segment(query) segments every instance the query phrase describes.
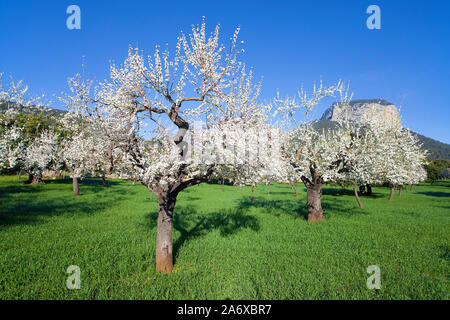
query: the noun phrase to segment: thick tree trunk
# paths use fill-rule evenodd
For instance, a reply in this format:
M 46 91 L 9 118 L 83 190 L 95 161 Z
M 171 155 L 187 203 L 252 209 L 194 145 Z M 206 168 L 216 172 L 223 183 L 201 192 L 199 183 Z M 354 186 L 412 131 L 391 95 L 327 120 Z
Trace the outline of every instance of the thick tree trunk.
M 78 177 L 74 177 L 72 178 L 73 180 L 73 195 L 75 196 L 79 196 L 79 184 Z
M 296 196 L 297 199 L 298 196 L 298 192 L 295 186 L 294 182 L 290 181 L 290 184 L 292 188 L 295 192 Z
M 156 252 L 156 272 L 170 273 L 173 268 L 173 253 L 172 255 L 173 247 L 172 237 L 173 219 L 173 211 L 176 202 L 176 198 L 171 198 L 166 195 L 159 195 L 158 197 L 159 207 L 158 212 L 157 229 Z
M 398 196 L 401 197 L 402 193 L 402 186 L 399 186 L 399 191 Z
M 371 196 L 372 194 L 372 188 L 370 184 L 364 184 L 366 185 L 362 185 L 359 187 L 359 191 L 360 195 L 365 196 Z
M 307 200 L 308 218 L 308 222 L 320 221 L 323 220 L 323 213 L 321 204 L 322 190 L 322 183 L 319 181 L 317 181 L 313 184 L 306 184 L 307 190 Z
M 353 188 L 356 199 L 360 208 L 363 208 L 363 205 L 359 197 L 357 189 L 357 185 L 355 181 L 353 187 Z
M 390 195 L 388 200 L 391 201 L 393 197 L 394 193 L 394 191 L 395 187 L 393 186 L 392 186 L 390 191 Z
M 413 185 L 411 183 L 410 187 L 410 191 L 412 191 L 412 189 Z
M 360 185 L 359 188 L 359 192 L 361 195 L 365 195 L 366 193 L 366 186 L 364 185 Z
M 29 177 L 27 182 L 25 183 L 29 184 L 33 184 L 31 185 L 38 184 L 42 184 L 44 183 L 42 179 L 42 174 L 38 173 L 36 174 L 29 174 Z

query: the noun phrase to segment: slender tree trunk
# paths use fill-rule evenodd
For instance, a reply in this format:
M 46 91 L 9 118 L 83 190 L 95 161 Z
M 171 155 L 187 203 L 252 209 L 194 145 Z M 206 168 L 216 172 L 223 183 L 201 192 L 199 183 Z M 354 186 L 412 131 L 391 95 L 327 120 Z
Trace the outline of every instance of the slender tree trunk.
M 405 187 L 405 192 L 408 193 L 408 186 Z
M 363 205 L 360 199 L 358 194 L 356 180 L 353 185 L 353 188 L 356 199 L 360 208 L 363 208 Z
M 173 268 L 173 243 L 172 239 L 173 219 L 173 210 L 177 199 L 164 194 L 159 194 L 158 199 L 159 207 L 158 212 L 157 229 L 156 252 L 156 272 L 170 273 Z
M 224 192 L 224 179 L 222 176 L 222 192 Z
M 307 200 L 308 218 L 308 222 L 320 221 L 323 220 L 323 213 L 321 204 L 322 190 L 322 183 L 319 179 L 315 179 L 314 183 L 310 183 L 306 184 L 307 190 Z
M 410 184 L 410 191 L 412 191 L 412 188 L 413 186 L 414 185 Z
M 394 193 L 394 191 L 395 187 L 393 186 L 392 186 L 390 191 L 390 195 L 388 200 L 391 201 L 393 197 Z
M 40 173 L 36 173 L 38 174 L 29 174 L 29 177 L 27 182 L 25 183 L 29 184 L 33 184 L 31 185 L 38 184 L 42 184 L 44 183 L 42 179 L 42 174 Z
M 292 188 L 295 192 L 296 196 L 297 199 L 298 197 L 298 192 L 295 186 L 294 182 L 290 181 L 290 184 Z
M 399 186 L 399 191 L 398 196 L 401 197 L 402 193 L 402 186 Z
M 75 196 L 79 196 L 79 184 L 78 177 L 73 176 L 75 177 L 71 178 L 73 179 L 73 195 Z
M 102 180 L 103 186 L 107 187 L 108 185 L 105 178 L 105 175 L 102 175 Z
M 252 185 L 252 189 L 251 202 L 255 201 L 254 200 L 254 185 Z

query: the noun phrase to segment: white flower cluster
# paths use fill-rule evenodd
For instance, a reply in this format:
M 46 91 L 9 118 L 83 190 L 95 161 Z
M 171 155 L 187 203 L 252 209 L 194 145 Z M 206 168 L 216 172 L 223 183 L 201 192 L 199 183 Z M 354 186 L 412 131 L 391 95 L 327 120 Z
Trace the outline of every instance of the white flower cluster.
M 293 99 L 277 100 L 277 111 L 285 114 L 286 123 L 290 124 L 295 115 L 296 111 L 303 108 L 305 112 L 305 122 L 300 124 L 295 122 L 294 128 L 285 132 L 282 146 L 283 156 L 287 164 L 295 174 L 295 181 L 301 180 L 307 183 L 323 182 L 354 182 L 362 184 L 385 183 L 392 185 L 415 184 L 426 179 L 426 175 L 423 166 L 426 156 L 416 138 L 395 119 L 385 120 L 377 114 L 368 113 L 361 122 L 351 122 L 345 114 L 350 111 L 349 102 L 351 96 L 341 81 L 336 85 L 325 88 L 321 82 L 320 87 L 314 87 L 313 94 L 309 97 L 302 88 L 299 100 Z M 314 127 L 314 123 L 308 122 L 308 114 L 324 97 L 333 96 L 339 92 L 340 100 L 338 107 L 345 116 L 332 128 L 320 131 Z

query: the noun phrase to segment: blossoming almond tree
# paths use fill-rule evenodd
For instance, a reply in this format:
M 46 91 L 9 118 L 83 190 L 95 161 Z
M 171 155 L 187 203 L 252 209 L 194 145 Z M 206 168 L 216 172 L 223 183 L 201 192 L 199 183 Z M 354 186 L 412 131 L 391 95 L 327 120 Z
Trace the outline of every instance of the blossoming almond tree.
M 23 169 L 33 177 L 32 184 L 42 183 L 42 179 L 43 171 L 48 168 L 56 159 L 56 155 L 58 135 L 50 130 L 46 130 L 38 137 L 26 148 L 22 162 Z
M 245 144 L 238 143 L 249 128 L 256 128 L 260 131 L 267 130 L 265 109 L 257 100 L 260 85 L 252 85 L 252 72 L 247 73 L 244 64 L 237 61 L 237 55 L 241 52 L 237 40 L 239 28 L 234 32 L 228 49 L 219 43 L 219 26 L 207 37 L 205 21 L 200 26 L 192 27 L 192 34 L 179 36 L 175 52 L 171 55 L 167 49 L 162 52 L 157 46 L 153 57 L 148 57 L 148 62 L 137 49 L 130 49 L 123 66 L 111 65 L 109 80 L 105 80 L 95 91 L 95 96 L 90 100 L 95 102 L 95 110 L 101 115 L 99 125 L 114 124 L 108 130 L 116 148 L 122 149 L 125 158 L 122 162 L 130 164 L 128 170 L 123 167 L 117 169 L 139 181 L 157 196 L 159 205 L 157 223 L 156 256 L 156 270 L 168 273 L 173 267 L 172 227 L 174 210 L 178 194 L 186 188 L 209 180 L 213 174 L 222 174 L 223 167 L 233 168 L 243 163 L 242 158 L 248 153 Z M 201 130 L 191 129 L 195 121 L 204 121 L 207 126 Z M 251 165 L 256 168 L 264 164 L 269 165 L 269 161 L 254 161 Z M 254 149 L 254 145 L 249 143 L 247 148 Z
M 381 172 L 383 181 L 391 186 L 391 191 L 389 200 L 392 200 L 393 194 L 396 187 L 400 188 L 399 195 L 401 195 L 401 189 L 403 185 L 416 184 L 426 179 L 426 172 L 423 167 L 426 160 L 427 151 L 423 149 L 414 135 L 407 129 L 398 124 L 394 126 L 385 125 L 380 131 L 387 140 L 385 144 L 389 145 L 388 152 L 384 155 L 385 165 Z
M 322 190 L 323 183 L 330 181 L 338 181 L 342 179 L 344 168 L 344 155 L 351 146 L 351 137 L 342 125 L 322 132 L 316 130 L 308 120 L 311 110 L 325 97 L 333 96 L 338 93 L 341 97 L 341 106 L 344 111 L 349 99 L 348 92 L 342 82 L 338 82 L 336 85 L 325 87 L 321 82 L 319 86 L 315 86 L 310 96 L 302 89 L 299 93 L 299 100 L 288 98 L 284 100 L 277 99 L 276 104 L 277 108 L 276 113 L 281 113 L 287 120 L 285 124 L 290 124 L 294 123 L 294 127 L 285 132 L 282 142 L 282 153 L 287 165 L 291 166 L 296 176 L 295 180 L 300 180 L 306 185 L 307 193 L 308 222 L 323 220 L 323 212 L 321 204 Z M 305 109 L 305 118 L 302 123 L 298 123 L 295 118 L 298 109 Z
M 73 186 L 73 195 L 76 196 L 80 195 L 79 188 L 79 179 L 87 174 L 92 173 L 97 163 L 95 157 L 96 145 L 96 141 L 94 136 L 87 132 L 76 132 L 69 137 L 65 137 L 60 141 L 57 153 L 57 157 L 61 163 L 63 163 L 65 168 L 69 171 L 72 178 Z
M 6 107 L 6 111 L 0 116 L 0 169 L 11 169 L 17 167 L 29 174 L 28 183 L 33 184 L 42 183 L 42 173 L 49 165 L 53 160 L 56 137 L 55 133 L 51 130 L 47 130 L 50 120 L 50 116 L 43 116 L 43 112 L 46 108 L 42 101 L 42 97 L 31 97 L 28 93 L 28 87 L 23 85 L 21 81 L 17 82 L 11 81 L 8 86 L 4 86 L 0 74 L 0 104 Z
M 25 149 L 25 146 L 22 140 L 23 133 L 21 129 L 17 127 L 9 125 L 8 122 L 2 119 L 0 129 L 0 170 L 11 169 L 17 166 L 20 159 Z
M 405 184 L 414 184 L 424 180 L 426 176 L 423 166 L 427 153 L 418 142 L 417 138 L 408 130 L 402 127 L 400 118 L 388 119 L 390 118 L 384 118 L 381 114 L 368 112 L 359 123 L 353 123 L 352 139 L 357 142 L 351 150 L 346 153 L 346 180 L 354 183 L 354 190 L 359 206 L 363 207 L 355 187 L 357 183 L 365 185 L 370 184 L 381 184 L 386 183 L 391 186 L 391 192 L 390 199 L 392 199 L 393 192 L 395 187 Z

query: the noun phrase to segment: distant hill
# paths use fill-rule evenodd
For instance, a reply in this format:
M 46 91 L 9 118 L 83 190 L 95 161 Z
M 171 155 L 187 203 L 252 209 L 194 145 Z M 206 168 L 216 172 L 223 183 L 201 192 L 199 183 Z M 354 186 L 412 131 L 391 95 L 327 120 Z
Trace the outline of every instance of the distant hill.
M 14 104 L 14 108 L 17 108 L 20 112 L 36 114 L 41 112 L 40 111 L 36 109 L 27 107 L 20 105 Z M 44 111 L 45 114 L 52 114 L 57 117 L 61 117 L 68 111 L 51 108 L 47 108 Z M 0 113 L 1 113 L 5 112 L 8 108 L 8 102 L 0 102 Z
M 382 99 L 365 99 L 363 100 L 356 100 L 349 102 L 350 106 L 349 118 L 354 121 L 359 121 L 366 112 L 378 112 L 383 118 L 394 119 L 398 117 L 398 112 L 394 104 Z M 423 148 L 429 151 L 429 159 L 450 159 L 450 145 L 422 135 L 416 132 L 412 132 L 423 145 Z M 332 103 L 334 104 L 327 109 L 319 120 L 314 121 L 314 128 L 321 130 L 334 127 L 337 123 L 336 121 L 341 119 L 343 115 L 342 111 L 337 107 L 337 103 Z

